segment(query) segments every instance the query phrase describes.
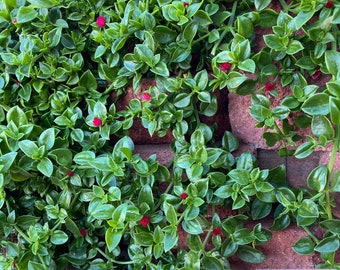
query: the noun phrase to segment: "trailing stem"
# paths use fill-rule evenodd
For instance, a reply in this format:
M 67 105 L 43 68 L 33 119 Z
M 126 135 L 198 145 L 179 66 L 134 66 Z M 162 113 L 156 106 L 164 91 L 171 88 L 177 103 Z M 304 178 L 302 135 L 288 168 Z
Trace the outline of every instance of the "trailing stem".
M 328 219 L 332 219 L 332 213 L 330 197 L 330 189 L 331 181 L 330 181 L 333 169 L 337 151 L 339 150 L 340 132 L 340 124 L 336 125 L 336 132 L 335 137 L 332 148 L 331 154 L 328 165 L 328 176 L 326 190 L 325 197 L 326 195 L 326 211 Z

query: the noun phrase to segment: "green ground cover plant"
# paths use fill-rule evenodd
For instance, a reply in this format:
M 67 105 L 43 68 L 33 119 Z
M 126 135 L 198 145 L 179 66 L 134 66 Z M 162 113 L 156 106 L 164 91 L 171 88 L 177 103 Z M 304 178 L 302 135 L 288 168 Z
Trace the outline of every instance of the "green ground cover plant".
M 340 268 L 334 257 L 340 246 L 339 226 L 340 220 L 333 218 L 334 196 L 340 189 L 340 172 L 333 168 L 335 156 L 339 149 L 340 101 L 340 63 L 339 42 L 340 2 L 319 0 L 275 1 L 279 8 L 273 9 L 270 0 L 240 0 L 236 1 L 106 0 L 1 0 L 0 5 L 0 219 L 0 269 L 230 269 L 229 258 L 235 256 L 248 263 L 261 263 L 266 257 L 256 247 L 271 240 L 271 232 L 261 226 L 261 220 L 274 212 L 272 230 L 283 230 L 293 222 L 305 229 L 310 237 L 300 238 L 292 248 L 300 254 L 320 253 L 323 262 L 318 268 Z M 227 130 L 221 138 L 215 138 L 216 125 L 207 125 L 201 118 L 215 116 L 217 109 L 216 91 L 227 91 L 241 95 L 251 95 L 252 101 L 249 112 L 263 130 L 263 138 L 269 146 L 280 145 L 279 155 L 292 155 L 304 159 L 317 148 L 333 145 L 329 163 L 315 167 L 306 180 L 307 189 L 292 189 L 286 182 L 284 166 L 261 170 L 255 157 L 247 152 L 234 155 L 239 146 L 237 138 Z M 137 119 L 149 134 L 162 137 L 171 131 L 173 138 L 170 147 L 174 154 L 172 162 L 166 166 L 159 163 L 155 154 L 143 159 L 135 150 L 135 143 L 130 136 Z M 116 105 L 130 84 L 137 93 L 145 77 L 157 83 L 131 100 L 126 108 L 118 110 Z M 290 93 L 277 105 L 273 106 L 270 100 L 278 96 L 277 85 L 289 87 Z M 269 30 L 263 37 L 265 45 L 258 49 L 255 29 Z M 325 230 L 322 240 L 313 235 L 308 227 L 317 225 Z M 234 210 L 230 217 L 221 216 L 217 210 L 221 206 Z M 179 228 L 185 232 L 186 248 L 179 248 Z M 312 133 L 304 139 L 300 137 L 298 131 L 310 127 Z M 244 225 L 248 219 L 257 221 L 252 230 Z M 324 85 L 316 84 L 321 76 L 330 78 Z M 206 215 L 209 208 L 212 213 L 211 218 Z

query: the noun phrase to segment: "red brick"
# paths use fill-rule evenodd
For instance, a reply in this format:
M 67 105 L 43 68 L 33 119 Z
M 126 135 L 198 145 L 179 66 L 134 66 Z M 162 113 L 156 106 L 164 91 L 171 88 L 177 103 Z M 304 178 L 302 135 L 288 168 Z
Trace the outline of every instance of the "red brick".
M 230 259 L 230 265 L 233 270 L 245 270 L 268 269 L 315 269 L 316 262 L 319 262 L 319 258 L 316 254 L 306 255 L 300 255 L 295 252 L 292 247 L 296 241 L 302 237 L 308 236 L 307 234 L 302 228 L 291 225 L 291 226 L 282 231 L 272 231 L 272 239 L 268 242 L 262 245 L 255 247 L 259 250 L 262 251 L 266 258 L 263 263 L 257 264 L 252 264 L 244 262 L 235 256 Z
M 172 160 L 174 156 L 174 154 L 171 150 L 169 146 L 169 144 L 163 144 L 153 145 L 147 144 L 149 145 L 135 145 L 135 153 L 138 153 L 143 159 L 147 159 L 150 155 L 155 154 L 156 154 L 157 158 L 156 158 L 159 163 L 163 165 L 168 165 Z

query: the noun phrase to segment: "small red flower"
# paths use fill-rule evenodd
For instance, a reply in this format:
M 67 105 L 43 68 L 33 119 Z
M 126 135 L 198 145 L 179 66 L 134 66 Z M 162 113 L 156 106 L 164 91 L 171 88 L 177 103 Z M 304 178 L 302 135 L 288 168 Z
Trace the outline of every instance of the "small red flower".
M 140 222 L 141 226 L 146 227 L 147 227 L 150 222 L 150 220 L 148 216 L 143 216 L 140 220 Z
M 186 7 L 190 4 L 188 2 L 183 2 L 184 7 Z
M 6 258 L 7 249 L 5 248 L 3 248 L 3 254 Z
M 232 66 L 232 64 L 228 62 L 225 62 L 220 64 L 220 69 L 224 72 L 229 71 Z
M 16 80 L 15 83 L 16 85 L 20 85 L 20 81 L 18 80 Z
M 185 200 L 188 196 L 188 194 L 184 192 L 185 193 L 180 194 L 180 198 L 183 200 Z
M 270 82 L 269 82 L 265 84 L 264 90 L 265 92 L 269 92 L 273 90 L 276 86 L 274 83 Z
M 327 1 L 325 5 L 326 8 L 333 8 L 334 6 L 334 2 L 332 1 Z
M 318 80 L 320 78 L 321 74 L 321 73 L 320 69 L 317 69 L 313 75 L 310 77 L 314 80 Z
M 85 237 L 87 233 L 88 232 L 84 229 L 80 229 L 79 232 L 81 236 Z
M 104 16 L 99 16 L 96 21 L 97 26 L 100 28 L 101 28 L 105 27 L 106 23 L 105 18 Z
M 96 127 L 98 127 L 102 125 L 102 120 L 99 118 L 95 117 L 93 120 L 93 125 Z
M 142 100 L 147 101 L 151 101 L 151 95 L 148 93 L 144 93 L 141 97 Z
M 68 177 L 72 177 L 74 174 L 74 172 L 72 171 L 68 171 L 67 174 Z
M 214 236 L 218 236 L 223 234 L 221 233 L 223 233 L 221 228 L 214 228 L 212 232 L 213 237 Z
M 17 19 L 15 17 L 13 20 L 13 24 L 16 24 L 17 23 Z

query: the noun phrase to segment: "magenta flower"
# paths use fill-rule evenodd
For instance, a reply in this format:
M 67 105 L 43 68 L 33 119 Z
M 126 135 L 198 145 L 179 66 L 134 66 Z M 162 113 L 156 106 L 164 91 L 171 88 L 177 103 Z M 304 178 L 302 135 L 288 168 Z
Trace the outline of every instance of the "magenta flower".
M 326 8 L 333 8 L 334 6 L 334 2 L 332 1 L 327 1 L 325 5 Z
M 96 127 L 98 127 L 102 125 L 102 120 L 99 118 L 95 117 L 93 120 L 93 125 Z
M 310 77 L 314 80 L 318 80 L 320 77 L 322 73 L 321 72 L 319 68 L 315 71 L 315 73 Z
M 16 24 L 17 23 L 17 19 L 15 17 L 13 20 L 13 24 Z
M 150 222 L 150 220 L 148 216 L 143 216 L 140 220 L 140 222 L 141 226 L 146 227 L 147 227 Z
M 264 90 L 265 92 L 269 92 L 273 90 L 276 86 L 274 83 L 270 82 L 269 82 L 265 84 Z
M 188 2 L 183 2 L 184 7 L 186 7 L 190 4 Z
M 85 237 L 87 233 L 88 232 L 84 229 L 80 229 L 79 232 L 81 236 Z
M 214 236 L 218 236 L 223 234 L 221 233 L 223 233 L 221 228 L 214 228 L 212 232 L 213 237 Z
M 68 177 L 72 177 L 74 174 L 74 172 L 72 171 L 68 171 L 67 174 Z
M 151 95 L 148 93 L 144 93 L 141 97 L 142 100 L 147 101 L 151 101 Z
M 180 194 L 180 199 L 185 200 L 188 196 L 188 194 L 184 192 L 185 193 Z
M 99 16 L 96 21 L 97 26 L 100 28 L 101 28 L 105 27 L 106 23 L 105 18 L 104 16 Z
M 220 69 L 224 72 L 226 72 L 230 70 L 232 66 L 232 64 L 228 62 L 225 62 L 220 64 Z

